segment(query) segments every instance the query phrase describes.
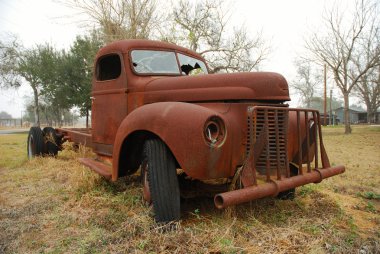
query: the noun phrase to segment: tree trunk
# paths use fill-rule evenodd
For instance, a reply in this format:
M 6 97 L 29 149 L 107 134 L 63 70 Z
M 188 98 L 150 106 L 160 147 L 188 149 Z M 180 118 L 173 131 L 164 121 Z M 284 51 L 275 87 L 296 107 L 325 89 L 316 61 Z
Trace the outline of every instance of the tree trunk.
M 58 109 L 57 108 L 58 120 L 58 125 L 60 129 L 62 126 L 62 122 L 63 122 L 60 110 Z
M 344 94 L 344 118 L 345 130 L 345 134 L 351 134 L 350 118 L 349 105 L 349 93 L 347 92 L 345 93 Z
M 46 123 L 44 124 L 49 125 L 49 119 L 47 111 L 47 104 L 45 107 L 45 119 Z
M 40 126 L 39 113 L 39 104 L 38 95 L 38 91 L 36 86 L 32 86 L 34 97 L 34 108 L 35 122 L 35 126 Z
M 86 112 L 86 128 L 89 128 L 89 110 L 87 107 Z
M 367 109 L 367 122 L 368 124 L 371 123 L 372 113 L 372 106 L 370 101 L 368 97 L 366 96 L 362 96 L 364 97 L 364 101 Z
M 367 107 L 367 122 L 368 124 L 372 123 L 374 114 L 372 113 L 374 112 L 370 111 L 372 110 Z
M 371 105 L 369 108 L 367 105 L 367 122 L 370 123 L 377 123 L 376 114 L 377 116 L 377 108 L 375 108 Z

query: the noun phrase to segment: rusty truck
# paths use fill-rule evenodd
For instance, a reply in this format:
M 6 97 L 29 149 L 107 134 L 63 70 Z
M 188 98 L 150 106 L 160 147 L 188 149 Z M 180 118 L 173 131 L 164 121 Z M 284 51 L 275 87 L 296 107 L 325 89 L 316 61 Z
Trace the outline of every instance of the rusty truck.
M 145 40 L 122 40 L 105 46 L 99 50 L 96 56 L 92 86 L 91 128 L 73 128 L 31 127 L 27 142 L 28 157 L 57 154 L 65 140 L 91 147 L 97 158 L 81 158 L 79 162 L 112 181 L 133 174 L 141 174 L 143 199 L 153 206 L 154 215 L 157 222 L 168 222 L 180 219 L 181 196 L 212 193 L 216 207 L 221 209 L 230 206 L 269 196 L 293 199 L 296 187 L 311 183 L 319 183 L 324 179 L 344 172 L 344 166 L 331 166 L 323 143 L 320 116 L 318 110 L 291 108 L 287 103 L 290 99 L 287 81 L 280 74 L 267 72 L 252 72 L 211 74 L 204 58 L 191 50 L 165 42 Z

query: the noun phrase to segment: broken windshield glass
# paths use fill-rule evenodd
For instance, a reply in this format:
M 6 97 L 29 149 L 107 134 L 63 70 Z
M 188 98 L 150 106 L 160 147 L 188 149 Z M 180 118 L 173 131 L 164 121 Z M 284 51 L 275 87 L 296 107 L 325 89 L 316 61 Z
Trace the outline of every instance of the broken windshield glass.
M 147 50 L 133 50 L 131 54 L 133 66 L 134 70 L 138 73 L 147 74 L 145 73 L 168 74 L 180 74 L 175 54 L 174 52 L 161 51 Z
M 178 53 L 178 58 L 180 63 L 182 74 L 189 75 L 207 74 L 208 72 L 206 66 L 203 61 L 197 59 Z

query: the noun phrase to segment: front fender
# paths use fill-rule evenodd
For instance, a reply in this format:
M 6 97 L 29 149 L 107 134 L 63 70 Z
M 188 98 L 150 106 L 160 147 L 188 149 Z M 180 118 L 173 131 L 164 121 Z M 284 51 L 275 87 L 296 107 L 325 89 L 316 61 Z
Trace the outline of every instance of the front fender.
M 127 140 L 128 136 L 137 131 L 145 131 L 150 132 L 158 136 L 170 149 L 179 164 L 186 174 L 197 179 L 209 179 L 229 176 L 230 172 L 230 162 L 226 160 L 230 158 L 231 149 L 225 149 L 230 141 L 227 137 L 222 145 L 215 147 L 209 146 L 204 139 L 203 130 L 206 121 L 213 116 L 218 116 L 223 120 L 228 130 L 228 123 L 221 114 L 211 109 L 199 105 L 179 102 L 160 102 L 151 104 L 145 105 L 131 112 L 123 121 L 118 129 L 113 150 L 113 179 L 116 180 L 118 176 L 120 160 L 121 152 L 123 144 Z M 226 131 L 227 136 L 229 131 Z

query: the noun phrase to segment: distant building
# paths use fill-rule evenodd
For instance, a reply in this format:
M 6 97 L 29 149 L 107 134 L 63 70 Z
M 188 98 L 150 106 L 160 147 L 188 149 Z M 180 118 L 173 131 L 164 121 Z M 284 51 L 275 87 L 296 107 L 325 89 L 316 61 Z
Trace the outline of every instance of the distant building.
M 0 127 L 17 127 L 21 126 L 21 120 L 19 119 L 9 118 L 3 119 L 5 118 L 0 118 Z
M 369 121 L 368 122 L 367 112 L 365 111 L 361 111 L 350 109 L 349 108 L 350 116 L 350 122 L 351 124 L 368 123 Z M 344 123 L 344 118 L 345 120 L 344 113 L 344 109 L 345 108 L 341 107 L 334 110 L 333 110 L 339 119 L 342 119 L 342 123 Z M 372 121 L 372 123 L 376 123 L 379 124 L 380 122 L 380 112 L 379 110 L 376 114 L 375 121 Z
M 331 124 L 330 121 L 330 114 L 327 114 L 326 117 L 326 125 L 338 125 L 340 123 L 340 119 L 336 114 L 332 114 L 331 120 Z M 321 124 L 324 125 L 324 119 L 325 117 L 323 113 L 320 113 L 320 116 Z

